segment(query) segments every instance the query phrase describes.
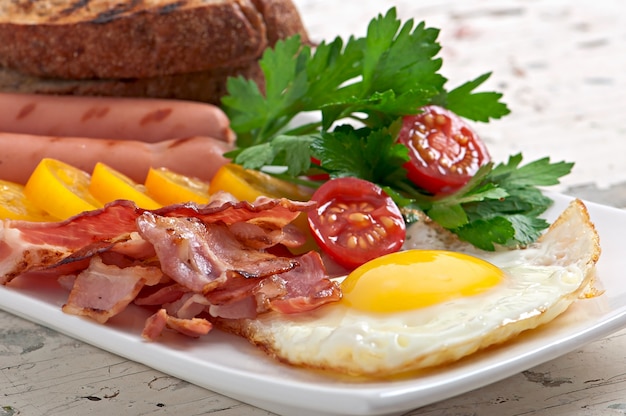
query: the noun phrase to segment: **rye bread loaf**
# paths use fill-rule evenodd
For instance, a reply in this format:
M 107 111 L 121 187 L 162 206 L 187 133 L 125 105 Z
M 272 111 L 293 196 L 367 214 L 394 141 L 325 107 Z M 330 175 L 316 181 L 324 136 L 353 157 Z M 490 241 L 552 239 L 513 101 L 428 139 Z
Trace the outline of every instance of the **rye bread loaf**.
M 63 79 L 131 79 L 152 78 L 236 67 L 246 67 L 259 58 L 265 48 L 280 38 L 298 33 L 306 38 L 306 33 L 297 10 L 290 0 L 119 0 L 115 2 L 108 0 L 14 0 L 5 2 L 0 8 L 0 66 L 30 76 Z
M 199 101 L 219 105 L 221 97 L 226 95 L 226 81 L 229 76 L 241 76 L 254 81 L 263 89 L 264 82 L 263 75 L 257 61 L 253 61 L 247 65 L 224 68 L 217 68 L 205 71 L 146 78 L 122 79 L 106 79 L 76 80 L 52 78 L 43 78 L 24 74 L 14 70 L 0 68 L 0 91 L 8 92 L 46 94 L 131 97 L 166 98 Z

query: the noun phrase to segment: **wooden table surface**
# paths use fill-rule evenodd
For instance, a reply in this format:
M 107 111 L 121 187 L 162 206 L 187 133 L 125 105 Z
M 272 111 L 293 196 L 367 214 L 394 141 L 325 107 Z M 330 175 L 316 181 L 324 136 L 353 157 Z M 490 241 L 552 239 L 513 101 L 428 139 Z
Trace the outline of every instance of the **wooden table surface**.
M 328 39 L 337 35 L 362 34 L 370 18 L 395 4 L 402 19 L 412 18 L 441 29 L 443 72 L 453 86 L 488 71 L 494 71 L 488 86 L 503 92 L 513 114 L 500 121 L 477 127 L 497 161 L 521 150 L 528 161 L 543 156 L 576 162 L 575 170 L 555 190 L 621 208 L 626 208 L 626 167 L 623 162 L 626 151 L 626 5 L 621 0 L 573 1 L 467 1 L 457 0 L 427 1 L 295 0 L 314 39 Z M 148 414 L 211 415 L 267 415 L 271 413 L 214 393 L 0 311 L 0 416 Z M 626 415 L 626 329 L 553 360 L 535 367 L 497 383 L 411 412 L 418 415 Z

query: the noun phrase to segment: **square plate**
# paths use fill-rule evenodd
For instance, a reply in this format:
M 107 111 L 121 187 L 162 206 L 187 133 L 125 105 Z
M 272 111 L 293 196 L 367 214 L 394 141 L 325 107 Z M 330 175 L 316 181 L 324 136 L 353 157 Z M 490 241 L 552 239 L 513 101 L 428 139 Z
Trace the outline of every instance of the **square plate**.
M 626 211 L 587 202 L 591 217 L 600 235 L 602 254 L 597 268 L 598 278 L 606 293 L 596 298 L 578 301 L 565 313 L 549 324 L 525 333 L 508 343 L 471 356 L 454 364 L 400 379 L 364 381 L 334 377 L 326 374 L 294 368 L 277 363 L 242 339 L 216 330 L 201 339 L 192 339 L 172 333 L 165 334 L 159 343 L 144 342 L 140 335 L 148 311 L 132 305 L 104 326 L 80 317 L 65 314 L 60 310 L 68 295 L 53 281 L 47 282 L 17 281 L 9 287 L 0 287 L 0 308 L 21 317 L 38 323 L 85 342 L 224 395 L 279 414 L 320 415 L 387 415 L 398 414 L 484 386 L 565 354 L 594 340 L 608 335 L 626 326 L 626 286 L 623 282 L 623 271 L 626 267 L 622 238 L 626 225 Z M 559 194 L 547 194 L 556 201 L 545 216 L 552 221 L 572 198 Z

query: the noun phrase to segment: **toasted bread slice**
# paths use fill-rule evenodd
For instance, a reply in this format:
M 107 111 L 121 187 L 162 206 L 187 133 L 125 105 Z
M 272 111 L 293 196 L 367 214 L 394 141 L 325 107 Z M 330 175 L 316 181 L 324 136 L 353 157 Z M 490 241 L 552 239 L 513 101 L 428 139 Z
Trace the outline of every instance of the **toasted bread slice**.
M 0 14 L 0 66 L 33 76 L 72 79 L 101 79 L 150 78 L 222 68 L 243 66 L 259 57 L 264 49 L 279 38 L 298 33 L 307 36 L 295 6 L 288 0 L 121 0 L 114 2 L 107 0 L 15 0 L 3 4 Z
M 0 68 L 0 91 L 7 92 L 71 95 L 134 97 L 167 98 L 200 101 L 220 105 L 220 98 L 226 94 L 226 83 L 228 76 L 241 76 L 254 81 L 262 88 L 265 81 L 257 60 L 241 66 L 225 68 L 217 68 L 204 71 L 182 74 L 167 75 L 147 78 L 76 80 L 53 78 L 43 78 L 24 74 L 14 70 Z

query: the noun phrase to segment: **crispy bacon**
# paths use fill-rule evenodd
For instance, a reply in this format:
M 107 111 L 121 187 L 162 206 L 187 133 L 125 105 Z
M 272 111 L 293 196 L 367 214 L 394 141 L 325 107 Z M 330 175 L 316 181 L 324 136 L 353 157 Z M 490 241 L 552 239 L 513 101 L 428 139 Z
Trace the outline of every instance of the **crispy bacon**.
M 160 280 L 162 273 L 158 268 L 137 266 L 123 268 L 104 264 L 100 258 L 96 256 L 91 261 L 88 268 L 84 270 L 76 276 L 67 302 L 62 308 L 64 312 L 77 315 L 87 316 L 99 322 L 103 323 L 123 310 L 131 303 L 145 284 L 155 284 Z
M 274 275 L 267 279 L 257 280 L 238 278 L 231 279 L 229 283 L 206 294 L 207 299 L 215 306 L 210 311 L 212 316 L 227 317 L 233 319 L 249 317 L 249 311 L 241 307 L 242 315 L 238 316 L 234 311 L 239 308 L 229 306 L 240 302 L 247 297 L 254 298 L 256 307 L 255 313 L 265 312 L 271 309 L 284 313 L 297 313 L 314 309 L 325 303 L 340 300 L 341 292 L 337 284 L 328 279 L 320 255 L 314 251 L 295 258 L 298 266 L 287 272 Z M 248 316 L 243 315 L 248 312 Z
M 261 277 L 286 272 L 297 265 L 292 259 L 279 257 L 244 246 L 235 238 L 226 225 L 218 223 L 205 224 L 194 218 L 161 217 L 150 213 L 146 213 L 138 219 L 139 231 L 143 237 L 153 245 L 160 261 L 162 270 L 175 281 L 195 292 L 207 292 L 225 282 L 230 274 L 234 273 L 248 277 Z
M 271 309 L 284 313 L 294 313 L 303 312 L 314 309 L 326 303 L 340 300 L 342 295 L 339 286 L 334 282 L 328 279 L 321 257 L 317 252 L 310 252 L 299 257 L 299 267 L 279 276 L 285 281 L 287 292 L 283 297 L 270 299 L 269 304 Z
M 145 293 L 143 291 L 135 298 L 134 303 L 138 305 L 149 306 L 161 305 L 173 302 L 181 298 L 186 293 L 191 291 L 178 283 L 168 283 L 159 286 L 155 289 Z
M 122 238 L 135 230 L 135 221 L 139 211 L 131 201 L 119 201 L 106 206 L 102 209 L 85 212 L 61 222 L 51 222 L 47 223 L 5 220 L 1 225 L 0 234 L 0 284 L 5 284 L 9 282 L 15 277 L 30 270 L 37 270 L 56 265 L 61 261 L 74 252 L 94 245 L 99 248 L 110 244 L 111 240 Z
M 166 327 L 168 315 L 165 309 L 160 309 L 159 311 L 152 315 L 146 320 L 142 333 L 143 338 L 149 341 L 153 341 L 158 339 L 158 338 Z
M 188 292 L 175 301 L 170 303 L 164 304 L 165 308 L 170 316 L 183 319 L 190 319 L 199 315 L 210 305 L 209 301 L 201 294 L 192 292 Z
M 41 269 L 52 266 L 79 250 L 88 250 L 99 251 L 113 247 L 116 243 L 128 241 L 137 229 L 136 219 L 147 210 L 139 209 L 130 201 L 117 200 L 101 209 L 85 212 L 64 221 L 47 223 L 4 220 L 0 227 L 0 284 L 6 284 L 17 276 L 30 270 Z M 223 223 L 229 225 L 243 221 L 269 229 L 277 229 L 286 226 L 302 212 L 312 208 L 312 203 L 291 201 L 286 199 L 270 199 L 261 197 L 254 203 L 233 200 L 222 193 L 217 195 L 213 201 L 206 205 L 186 204 L 171 205 L 152 211 L 156 215 L 167 217 L 195 218 L 205 223 Z
M 153 341 L 158 339 L 164 329 L 168 327 L 190 337 L 198 337 L 202 335 L 206 335 L 212 328 L 212 324 L 208 320 L 201 318 L 182 319 L 173 317 L 167 314 L 166 309 L 160 309 L 160 310 L 148 318 L 142 332 L 143 338 L 149 341 Z
M 149 340 L 155 340 L 166 327 L 195 338 L 211 331 L 210 316 L 233 319 L 250 318 L 270 310 L 290 313 L 306 311 L 341 298 L 338 286 L 329 280 L 319 255 L 312 253 L 300 256 L 278 255 L 277 246 L 296 247 L 304 243 L 304 236 L 290 223 L 302 212 L 311 208 L 312 204 L 280 199 L 260 198 L 253 203 L 235 201 L 227 194 L 219 194 L 207 205 L 183 204 L 173 205 L 154 210 L 144 210 L 127 201 L 115 201 L 98 210 L 87 212 L 57 223 L 33 223 L 5 220 L 0 229 L 0 284 L 6 284 L 19 275 L 55 276 L 70 292 L 63 310 L 68 313 L 86 316 L 103 323 L 121 312 L 130 304 L 160 307 L 147 321 L 142 335 Z
M 168 327 L 182 334 L 187 336 L 196 338 L 202 335 L 205 335 L 212 329 L 213 325 L 207 320 L 203 318 L 196 318 L 184 319 L 168 316 L 167 321 L 167 327 Z

